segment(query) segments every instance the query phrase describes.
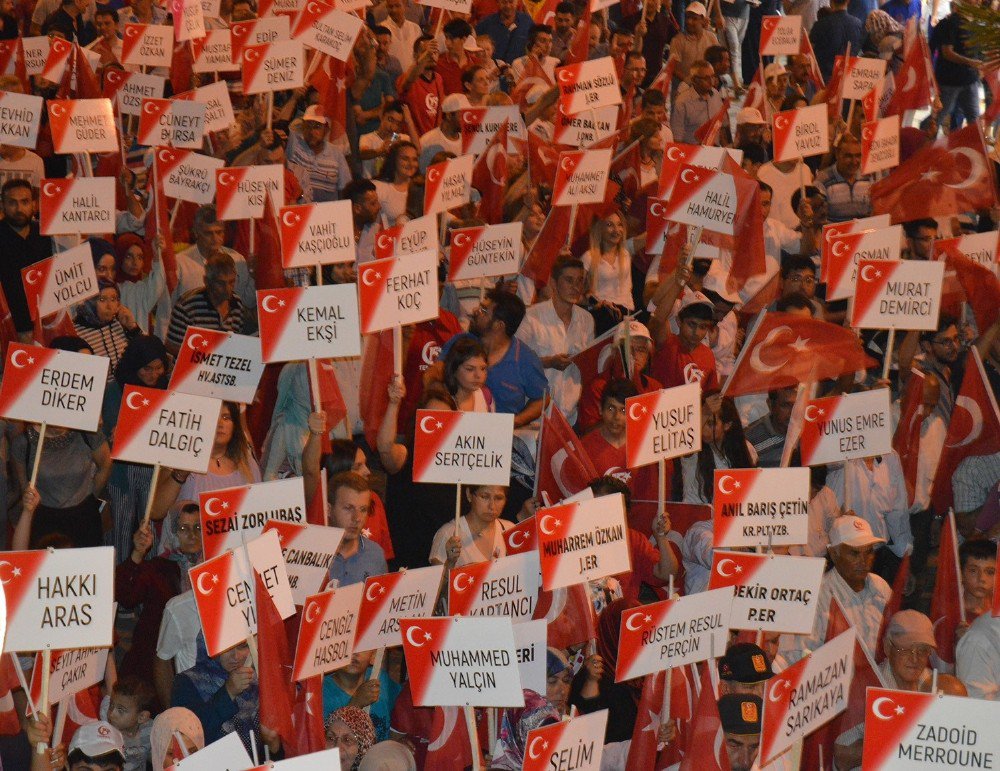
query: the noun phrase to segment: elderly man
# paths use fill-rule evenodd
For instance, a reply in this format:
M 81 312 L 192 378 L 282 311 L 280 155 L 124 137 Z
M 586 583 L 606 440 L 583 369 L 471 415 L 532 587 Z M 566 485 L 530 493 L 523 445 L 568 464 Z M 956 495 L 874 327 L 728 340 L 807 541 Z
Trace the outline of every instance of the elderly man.
M 872 212 L 870 192 L 873 181 L 870 177 L 860 174 L 862 151 L 860 140 L 849 134 L 845 134 L 837 146 L 834 164 L 819 171 L 815 178 L 814 185 L 825 195 L 828 205 L 829 222 L 841 222 L 870 216 Z
M 790 387 L 769 391 L 767 399 L 768 413 L 749 425 L 745 432 L 747 441 L 752 444 L 758 456 L 759 465 L 763 467 L 778 467 L 782 458 L 789 421 L 796 397 L 796 387 Z
M 891 587 L 882 578 L 871 572 L 875 557 L 876 546 L 885 543 L 884 539 L 876 537 L 865 520 L 852 515 L 844 515 L 836 519 L 830 529 L 830 545 L 827 551 L 835 566 L 823 575 L 815 621 L 810 635 L 782 635 L 780 651 L 788 663 L 795 663 L 810 651 L 817 650 L 825 641 L 831 600 L 836 598 L 848 621 L 856 630 L 860 641 L 871 651 L 876 649 L 884 608 L 892 593 Z
M 739 694 L 728 694 L 721 697 L 718 703 L 719 715 L 724 736 L 725 746 L 731 771 L 748 771 L 752 768 L 757 768 L 758 755 L 761 736 L 761 720 L 763 704 L 761 697 L 755 695 Z
M 477 34 L 486 34 L 493 40 L 495 48 L 494 58 L 511 65 L 517 58 L 525 55 L 530 31 L 534 25 L 531 16 L 519 8 L 519 0 L 498 0 L 496 13 L 491 14 L 482 19 L 476 27 Z
M 173 307 L 165 344 L 170 354 L 177 355 L 188 327 L 195 326 L 208 329 L 238 333 L 247 332 L 248 316 L 246 306 L 235 292 L 237 281 L 237 271 L 235 262 L 231 256 L 225 253 L 212 254 L 206 262 L 204 276 L 204 285 L 183 295 Z
M 701 144 L 696 135 L 697 130 L 715 116 L 723 106 L 723 100 L 715 85 L 716 78 L 713 67 L 706 61 L 700 59 L 691 65 L 689 78 L 692 88 L 683 100 L 678 99 L 674 106 L 671 122 L 672 131 L 675 141 L 690 144 Z
M 310 105 L 305 111 L 299 129 L 290 131 L 286 151 L 286 165 L 295 175 L 303 189 L 303 199 L 309 203 L 327 202 L 337 200 L 340 192 L 353 177 L 343 151 L 329 141 L 330 121 L 319 105 Z

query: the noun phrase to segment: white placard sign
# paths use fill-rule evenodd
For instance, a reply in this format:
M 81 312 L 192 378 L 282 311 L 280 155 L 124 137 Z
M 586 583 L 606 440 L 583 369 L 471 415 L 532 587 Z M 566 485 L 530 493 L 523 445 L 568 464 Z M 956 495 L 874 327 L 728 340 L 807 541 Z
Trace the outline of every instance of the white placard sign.
M 347 61 L 359 34 L 365 23 L 359 16 L 342 11 L 321 0 L 309 0 L 303 8 L 292 32 L 294 38 L 299 40 L 308 46 L 341 61 Z
M 553 187 L 553 205 L 565 206 L 603 202 L 605 195 L 613 149 L 597 149 L 565 152 L 560 155 Z
M 292 675 L 292 679 L 297 681 L 336 670 L 350 663 L 354 647 L 359 607 L 364 587 L 360 582 L 309 596 L 303 602 Z
M 0 91 L 0 143 L 11 146 L 32 149 L 36 148 L 44 101 L 42 97 L 11 92 Z
M 118 141 L 118 131 L 111 101 L 105 98 L 87 98 L 89 99 L 48 100 L 47 105 L 53 142 L 56 153 L 69 154 L 80 152 L 94 153 L 117 152 L 119 148 Z
M 157 175 L 166 196 L 202 205 L 214 203 L 216 187 L 215 171 L 225 165 L 225 160 L 204 155 L 188 150 L 169 148 L 157 148 L 155 152 L 155 161 L 157 165 Z
M 21 275 L 29 310 L 33 318 L 43 318 L 98 294 L 98 283 L 92 257 L 91 243 L 85 242 L 21 270 Z
M 42 179 L 39 198 L 40 212 L 40 231 L 42 235 L 107 234 L 115 231 L 115 179 L 111 177 L 75 177 L 77 178 Z
M 522 243 L 523 222 L 514 222 L 464 228 L 452 230 L 448 281 L 483 278 L 513 274 L 519 272 L 523 248 Z
M 449 613 L 453 615 L 472 616 L 509 616 L 513 622 L 529 621 L 533 616 L 541 582 L 539 556 L 537 551 L 529 551 L 455 568 L 450 571 L 449 582 Z
M 225 735 L 220 739 L 187 757 L 176 761 L 172 771 L 240 771 L 252 767 L 253 763 L 243 744 L 240 734 L 234 731 Z
M 772 554 L 756 554 L 716 549 L 713 554 L 713 565 L 708 589 L 732 587 L 734 592 L 730 628 L 782 632 L 790 634 L 809 634 L 813 627 L 818 606 L 820 585 L 826 564 L 823 558 L 789 556 Z
M 109 372 L 108 359 L 104 357 L 10 343 L 7 350 L 7 359 L 0 387 L 0 416 L 8 419 L 47 424 L 76 430 L 92 432 L 98 429 L 105 387 Z
M 523 771 L 550 771 L 554 769 L 571 769 L 575 771 L 601 771 L 604 746 L 603 738 L 605 734 L 609 710 L 604 709 L 531 730 L 528 734 L 525 745 Z
M 520 623 L 514 623 L 513 627 L 518 665 L 523 688 L 534 690 L 538 693 L 542 693 L 545 687 L 547 678 L 547 622 L 544 618 Z
M 882 86 L 885 77 L 886 63 L 884 59 L 861 57 L 851 57 L 849 67 L 843 85 L 843 98 L 850 100 L 862 100 L 873 90 Z
M 227 167 L 216 171 L 216 195 L 217 215 L 219 220 L 260 219 L 264 216 L 266 196 L 270 195 L 274 205 L 280 205 L 285 199 L 284 191 L 285 167 L 280 164 L 268 164 L 243 167 Z
M 328 583 L 330 570 L 333 566 L 337 551 L 344 535 L 344 530 L 340 528 L 309 524 L 299 524 L 271 519 L 265 524 L 264 531 L 274 530 L 278 533 L 294 602 L 298 605 L 303 605 L 307 596 L 320 590 Z
M 882 389 L 810 400 L 806 404 L 800 442 L 802 465 L 807 466 L 838 462 L 854 458 L 872 457 L 892 451 L 892 428 L 889 389 Z
M 699 451 L 701 447 L 701 388 L 698 382 L 628 398 L 626 406 L 626 463 L 629 469 Z
M 195 54 L 195 59 L 192 66 L 192 71 L 196 73 L 222 73 L 239 72 L 239 64 L 233 62 L 231 30 L 227 29 L 210 29 L 205 37 L 194 41 L 193 46 Z
M 359 271 L 358 289 L 360 301 L 361 331 L 365 334 L 436 318 L 439 314 L 438 299 L 438 252 L 427 251 L 402 257 L 371 261 L 363 264 Z
M 444 572 L 444 565 L 431 566 L 370 577 L 365 582 L 365 589 L 360 610 L 355 648 L 358 652 L 380 648 L 401 645 L 399 618 L 411 618 L 432 616 Z
M 861 260 L 858 264 L 856 291 L 853 300 L 851 326 L 861 329 L 937 330 L 938 324 L 945 266 L 944 262 L 905 260 L 887 262 Z
M 264 369 L 259 338 L 192 326 L 188 328 L 177 355 L 170 382 L 170 388 L 177 391 L 246 404 L 252 403 Z
M 268 363 L 306 359 L 361 356 L 361 341 L 358 323 L 358 300 L 353 284 L 340 284 L 268 290 L 258 290 L 257 295 L 263 360 Z
M 207 109 L 205 105 L 194 101 L 166 99 L 143 99 L 140 114 L 138 143 L 147 146 L 169 146 L 181 148 L 197 149 L 201 147 L 206 126 L 205 116 Z
M 141 113 L 142 102 L 146 99 L 157 99 L 163 97 L 166 79 L 161 76 L 121 70 L 109 69 L 105 71 L 105 81 L 104 96 L 114 100 L 120 114 L 139 117 Z
M 559 110 L 567 115 L 573 115 L 584 111 L 622 103 L 622 94 L 612 57 L 603 57 L 596 59 L 556 68 L 556 80 L 560 90 Z
M 126 23 L 122 37 L 122 63 L 128 67 L 171 67 L 174 43 L 174 32 L 172 26 L 135 23 Z
M 199 503 L 202 532 L 203 555 L 205 559 L 210 559 L 229 550 L 238 548 L 246 541 L 252 540 L 262 533 L 266 523 L 270 520 L 300 524 L 306 523 L 306 505 L 302 477 L 284 479 L 203 492 L 199 493 Z
M 351 200 L 343 200 L 282 207 L 279 214 L 282 252 L 282 264 L 284 268 L 303 267 L 354 261 L 357 257 L 353 228 L 354 224 Z
M 807 542 L 809 525 L 808 508 L 810 497 L 810 471 L 806 468 L 754 468 L 746 469 L 716 470 L 714 475 L 713 518 L 714 547 L 744 547 L 801 545 Z
M 220 80 L 178 95 L 174 99 L 183 99 L 198 102 L 206 106 L 205 121 L 205 131 L 210 133 L 227 129 L 235 123 L 235 115 L 229 93 L 225 81 Z
M 303 84 L 305 61 L 305 51 L 301 41 L 282 41 L 275 43 L 244 48 L 242 55 L 242 66 L 244 91 L 247 95 L 300 88 Z
M 414 438 L 412 478 L 414 482 L 452 484 L 457 483 L 464 484 L 507 485 L 510 478 L 511 447 L 513 434 L 513 415 L 507 413 L 418 410 L 416 416 L 416 429 Z
M 469 203 L 470 198 L 474 161 L 474 156 L 468 154 L 428 166 L 425 176 L 424 212 L 429 215 L 452 209 Z

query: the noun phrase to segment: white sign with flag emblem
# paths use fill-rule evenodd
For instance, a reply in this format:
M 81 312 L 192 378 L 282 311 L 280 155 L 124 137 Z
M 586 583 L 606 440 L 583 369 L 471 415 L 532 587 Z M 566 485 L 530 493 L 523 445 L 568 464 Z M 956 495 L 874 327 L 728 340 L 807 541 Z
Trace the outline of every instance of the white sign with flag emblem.
M 468 412 L 417 410 L 412 479 L 416 482 L 504 485 L 509 484 L 514 415 L 506 413 Z

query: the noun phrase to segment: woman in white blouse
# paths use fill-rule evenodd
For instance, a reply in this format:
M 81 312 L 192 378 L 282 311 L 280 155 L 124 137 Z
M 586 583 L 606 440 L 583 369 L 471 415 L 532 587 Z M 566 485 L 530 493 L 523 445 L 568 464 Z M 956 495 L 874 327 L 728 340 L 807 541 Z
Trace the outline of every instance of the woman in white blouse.
M 418 170 L 418 151 L 416 145 L 409 141 L 400 141 L 390 147 L 381 170 L 374 182 L 384 217 L 390 227 L 404 223 L 410 219 L 407 210 L 407 204 L 414 177 Z
M 514 525 L 510 521 L 499 519 L 507 499 L 507 488 L 501 486 L 480 485 L 464 487 L 465 498 L 469 505 L 469 512 L 458 519 L 458 528 L 452 520 L 441 526 L 435 534 L 429 558 L 430 564 L 444 564 L 449 569 L 506 556 L 506 549 L 503 532 Z
M 590 229 L 590 249 L 581 257 L 588 271 L 590 295 L 597 300 L 599 305 L 615 305 L 623 307 L 629 311 L 634 310 L 634 301 L 632 296 L 631 255 L 628 249 L 626 239 L 626 226 L 623 216 L 615 211 L 606 217 L 594 220 Z

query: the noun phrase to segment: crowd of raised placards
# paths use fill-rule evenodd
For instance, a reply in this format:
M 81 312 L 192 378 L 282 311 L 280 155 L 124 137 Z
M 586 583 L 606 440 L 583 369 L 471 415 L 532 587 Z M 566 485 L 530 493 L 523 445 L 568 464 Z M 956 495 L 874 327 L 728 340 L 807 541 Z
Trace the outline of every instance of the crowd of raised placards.
M 550 769 L 581 771 L 998 768 L 1000 754 L 1000 595 L 993 599 L 1000 523 L 1000 310 L 996 129 L 1000 113 L 1000 73 L 974 45 L 958 5 L 890 0 L 420 0 L 0 0 L 0 600 L 0 767 L 6 771 Z

